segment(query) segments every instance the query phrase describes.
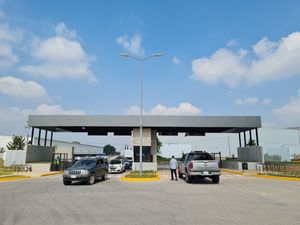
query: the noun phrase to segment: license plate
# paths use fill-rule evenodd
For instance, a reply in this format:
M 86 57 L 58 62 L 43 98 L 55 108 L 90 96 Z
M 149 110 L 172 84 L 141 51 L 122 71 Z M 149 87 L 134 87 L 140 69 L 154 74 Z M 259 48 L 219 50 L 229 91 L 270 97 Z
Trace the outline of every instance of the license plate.
M 208 175 L 210 173 L 208 171 L 204 171 L 203 173 L 204 175 Z
M 74 179 L 76 178 L 76 175 L 71 175 L 71 178 Z

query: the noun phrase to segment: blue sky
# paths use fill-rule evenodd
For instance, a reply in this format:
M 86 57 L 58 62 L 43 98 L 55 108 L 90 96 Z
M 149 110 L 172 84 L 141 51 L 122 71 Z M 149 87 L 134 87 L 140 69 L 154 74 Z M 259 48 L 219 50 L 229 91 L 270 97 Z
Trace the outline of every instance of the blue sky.
M 0 134 L 23 134 L 25 124 L 28 114 L 137 114 L 140 95 L 138 63 L 131 59 L 122 58 L 119 53 L 126 52 L 139 57 L 148 56 L 157 52 L 163 52 L 164 56 L 146 61 L 145 66 L 144 110 L 146 114 L 207 115 L 261 115 L 265 127 L 287 127 L 300 125 L 300 1 L 199 1 L 59 1 L 1 0 L 0 6 Z

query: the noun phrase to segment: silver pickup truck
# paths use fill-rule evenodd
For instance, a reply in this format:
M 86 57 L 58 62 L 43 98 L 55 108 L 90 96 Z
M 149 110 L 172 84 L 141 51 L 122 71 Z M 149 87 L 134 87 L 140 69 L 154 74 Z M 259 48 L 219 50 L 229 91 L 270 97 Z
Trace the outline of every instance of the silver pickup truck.
M 194 177 L 204 178 L 207 177 L 211 179 L 213 183 L 219 183 L 221 173 L 220 170 L 220 162 L 219 160 L 215 160 L 213 156 L 208 153 L 204 151 L 195 151 L 183 155 L 182 159 L 179 161 L 178 165 L 178 169 L 179 177 L 182 178 L 184 174 L 187 183 L 190 183 Z

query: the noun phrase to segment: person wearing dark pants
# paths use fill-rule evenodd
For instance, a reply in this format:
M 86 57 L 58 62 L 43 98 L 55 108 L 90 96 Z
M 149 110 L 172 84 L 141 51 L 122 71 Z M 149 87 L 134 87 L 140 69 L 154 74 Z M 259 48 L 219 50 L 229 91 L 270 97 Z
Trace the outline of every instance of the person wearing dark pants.
M 176 173 L 177 167 L 177 161 L 173 155 L 172 158 L 170 161 L 171 178 L 171 180 L 175 180 L 174 179 L 173 173 L 175 176 L 176 181 L 178 180 L 177 177 L 177 171 Z

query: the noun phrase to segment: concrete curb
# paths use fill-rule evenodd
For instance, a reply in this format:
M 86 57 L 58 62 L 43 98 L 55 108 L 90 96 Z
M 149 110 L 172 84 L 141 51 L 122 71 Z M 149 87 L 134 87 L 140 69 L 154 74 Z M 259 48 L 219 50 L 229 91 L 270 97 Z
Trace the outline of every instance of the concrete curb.
M 278 176 L 264 175 L 253 175 L 257 178 L 270 179 L 280 180 L 289 181 L 296 181 L 300 182 L 300 178 L 286 177 L 282 176 Z
M 245 174 L 244 173 L 239 171 L 232 170 L 226 169 L 221 169 L 222 172 L 225 172 L 234 174 L 241 175 L 241 176 Z
M 19 176 L 21 175 L 17 176 L 3 177 L 0 178 L 0 182 L 14 181 L 17 180 L 31 179 L 33 177 L 29 176 Z
M 54 175 L 63 174 L 63 171 L 58 171 L 60 172 L 45 173 L 40 175 L 42 177 L 46 176 L 50 176 Z

